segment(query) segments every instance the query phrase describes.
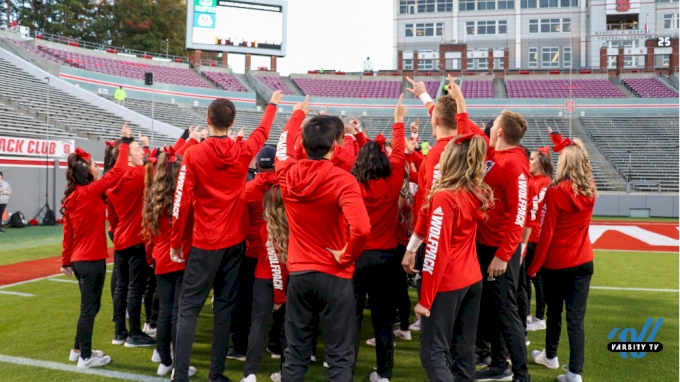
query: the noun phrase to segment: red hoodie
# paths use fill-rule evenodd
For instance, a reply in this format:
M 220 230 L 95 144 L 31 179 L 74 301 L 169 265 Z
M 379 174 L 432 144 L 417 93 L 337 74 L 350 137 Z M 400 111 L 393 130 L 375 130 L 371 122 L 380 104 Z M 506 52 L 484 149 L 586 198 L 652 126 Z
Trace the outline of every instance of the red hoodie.
M 531 224 L 532 231 L 529 242 L 536 243 L 538 242 L 541 229 L 541 223 L 543 219 L 544 210 L 543 207 L 545 203 L 545 194 L 551 182 L 551 179 L 544 175 L 534 175 L 535 191 L 533 198 L 532 209 L 532 226 Z
M 64 221 L 62 251 L 62 266 L 68 266 L 77 261 L 94 261 L 106 259 L 108 255 L 105 223 L 106 219 L 106 205 L 101 197 L 107 189 L 119 181 L 121 177 L 127 169 L 128 162 L 129 144 L 123 142 L 119 147 L 119 155 L 113 168 L 100 179 L 85 186 L 76 185 L 74 191 L 64 202 L 62 206 L 64 213 Z
M 399 196 L 405 178 L 404 123 L 395 123 L 393 127 L 394 145 L 392 153 L 388 158 L 393 171 L 389 177 L 369 182 L 368 187 L 360 183 L 361 192 L 371 223 L 371 234 L 364 248 L 366 250 L 388 250 L 396 248 L 397 244 L 396 232 Z
M 173 219 L 171 247 L 178 250 L 182 244 L 182 236 L 192 205 L 194 218 L 193 239 L 192 246 L 204 250 L 219 250 L 234 246 L 245 240 L 250 226 L 245 197 L 245 182 L 250 162 L 263 146 L 267 139 L 276 113 L 276 105 L 269 104 L 266 109 L 259 127 L 254 130 L 247 140 L 236 142 L 227 137 L 210 137 L 200 144 L 186 150 L 178 178 L 173 209 Z
M 483 220 L 483 214 L 478 210 L 482 203 L 471 193 L 464 188 L 457 191 L 441 191 L 436 193 L 429 208 L 431 219 L 428 229 L 428 234 L 422 274 L 422 283 L 421 296 L 419 302 L 422 306 L 429 310 L 434 302 L 437 293 L 457 290 L 474 284 L 482 280 L 482 275 L 477 257 L 475 240 L 478 221 Z
M 246 256 L 256 259 L 262 258 L 266 253 L 265 243 L 260 240 L 260 233 L 261 229 L 264 224 L 263 215 L 264 210 L 263 205 L 264 194 L 272 185 L 277 184 L 276 174 L 273 172 L 261 172 L 256 175 L 254 179 L 246 184 L 246 188 L 245 195 L 250 223 L 250 229 L 247 238 L 247 245 Z
M 170 240 L 172 232 L 171 225 L 171 217 L 165 216 L 159 217 L 159 229 L 158 236 L 152 236 L 150 245 L 146 248 L 152 255 L 152 257 L 155 262 L 154 271 L 156 275 L 160 275 L 175 272 L 182 271 L 186 268 L 186 264 L 190 251 L 192 238 L 191 235 L 192 224 L 186 225 L 182 247 L 185 263 L 179 263 L 175 262 L 170 259 Z
M 330 160 L 303 159 L 298 161 L 295 157 L 294 142 L 305 115 L 299 110 L 294 112 L 279 140 L 275 166 L 277 178 L 281 189 L 288 216 L 290 229 L 288 264 L 290 273 L 316 271 L 351 280 L 354 272 L 354 263 L 361 253 L 370 233 L 370 221 L 361 196 L 361 191 L 355 178 L 348 172 L 335 166 Z M 346 247 L 345 252 L 338 263 L 328 249 L 340 250 Z
M 589 226 L 593 213 L 595 197 L 587 197 L 581 194 L 574 195 L 571 180 L 566 180 L 553 187 L 548 188 L 545 198 L 545 215 L 533 262 L 526 273 L 532 277 L 542 267 L 555 270 L 575 267 L 592 261 L 594 257 L 589 235 Z
M 261 226 L 260 235 L 261 242 L 265 244 L 266 249 L 259 259 L 255 271 L 255 278 L 265 280 L 272 280 L 273 284 L 274 304 L 283 304 L 286 300 L 286 289 L 288 274 L 287 266 L 279 260 L 275 249 L 268 240 L 268 237 L 266 224 Z
M 144 243 L 141 233 L 144 185 L 146 166 L 137 166 L 128 169 L 122 178 L 114 187 L 107 192 L 107 197 L 109 209 L 109 221 L 113 229 L 114 237 L 114 250 L 119 251 Z

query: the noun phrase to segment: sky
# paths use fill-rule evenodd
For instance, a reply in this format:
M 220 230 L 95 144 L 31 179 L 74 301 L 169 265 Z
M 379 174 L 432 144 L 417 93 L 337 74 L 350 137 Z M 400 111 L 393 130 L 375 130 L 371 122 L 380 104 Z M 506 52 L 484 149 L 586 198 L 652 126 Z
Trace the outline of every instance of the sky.
M 278 58 L 277 63 L 279 74 L 286 76 L 292 73 L 307 73 L 308 70 L 331 69 L 348 72 L 363 71 L 363 62 L 367 56 L 371 58 L 374 70 L 386 70 L 393 69 L 393 0 L 288 0 L 287 55 L 283 58 Z M 229 53 L 229 63 L 235 72 L 243 73 L 245 68 L 245 55 Z M 252 56 L 252 69 L 262 66 L 270 67 L 270 57 Z

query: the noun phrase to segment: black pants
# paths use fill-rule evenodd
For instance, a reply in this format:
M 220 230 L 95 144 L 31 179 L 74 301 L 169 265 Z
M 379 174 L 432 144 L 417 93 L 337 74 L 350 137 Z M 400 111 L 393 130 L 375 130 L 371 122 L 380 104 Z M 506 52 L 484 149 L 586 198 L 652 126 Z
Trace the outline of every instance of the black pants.
M 95 318 L 100 309 L 102 295 L 106 272 L 106 265 L 105 260 L 96 261 L 74 262 L 72 266 L 75 276 L 78 281 L 81 294 L 80 314 L 77 325 L 77 330 L 74 342 L 74 349 L 79 349 L 81 352 L 81 358 L 85 359 L 91 357 L 92 345 L 92 336 Z
M 277 354 L 281 355 L 285 347 L 280 347 L 280 344 L 285 343 L 285 309 L 279 309 L 273 313 L 273 324 L 269 331 L 269 339 L 268 344 L 272 351 Z
M 526 285 L 527 297 L 529 306 L 528 307 L 529 313 L 526 315 L 530 314 L 530 309 L 532 294 L 531 282 L 533 284 L 536 291 L 535 297 L 536 299 L 536 308 L 534 316 L 538 319 L 544 319 L 546 303 L 545 302 L 545 297 L 542 274 L 540 269 L 532 280 L 527 275 Z M 536 243 L 532 243 L 528 243 L 525 261 L 526 267 L 524 268 L 528 269 L 533 261 L 536 247 Z
M 223 374 L 227 350 L 232 318 L 236 303 L 238 288 L 236 281 L 242 259 L 245 252 L 245 242 L 235 246 L 219 250 L 203 250 L 192 247 L 185 271 L 182 289 L 180 294 L 175 352 L 175 381 L 188 381 L 188 371 L 192 348 L 195 336 L 196 321 L 212 287 L 214 291 L 213 314 L 213 327 L 211 361 L 209 379 L 218 379 Z
M 475 378 L 476 365 L 475 358 L 475 337 L 479 316 L 482 293 L 482 281 L 458 290 L 437 293 L 430 312 L 430 317 L 421 319 L 421 336 L 420 359 L 430 381 L 435 382 L 473 382 Z
M 2 218 L 4 214 L 7 204 L 0 204 L 0 230 L 2 230 Z
M 129 312 L 130 333 L 134 335 L 141 334 L 141 311 L 143 296 L 145 291 L 149 267 L 146 261 L 146 255 L 143 243 L 135 246 L 118 251 L 115 254 L 119 261 L 119 269 L 118 280 L 114 296 L 114 322 L 116 326 L 116 333 L 120 333 L 126 331 L 126 324 L 125 317 L 126 305 L 122 303 L 124 294 L 127 292 L 127 308 Z
M 232 323 L 232 337 L 233 347 L 237 354 L 241 355 L 246 354 L 248 347 L 249 332 L 251 324 L 251 314 L 253 299 L 253 283 L 255 279 L 254 275 L 257 264 L 257 259 L 244 256 L 242 260 L 237 280 L 239 290 Z
M 517 304 L 517 296 L 520 268 L 519 264 L 521 255 L 519 246 L 508 263 L 506 272 L 492 281 L 488 281 L 488 267 L 495 255 L 497 248 L 485 246 L 477 243 L 477 252 L 483 277 L 483 288 L 478 327 L 478 337 L 483 339 L 486 334 L 490 342 L 492 353 L 492 367 L 507 368 L 509 364 L 503 354 L 504 345 L 509 351 L 512 363 L 513 378 L 517 381 L 530 380 L 526 362 L 527 354 L 523 327 L 519 316 Z
M 291 275 L 289 279 L 286 314 L 286 331 L 287 347 L 284 352 L 286 358 L 282 370 L 282 381 L 287 382 L 303 381 L 312 351 L 312 341 L 315 331 L 314 318 L 318 317 L 324 333 L 325 347 L 325 356 L 328 363 L 327 380 L 334 382 L 352 382 L 352 368 L 355 358 L 353 345 L 355 328 L 355 317 L 354 310 L 350 308 L 355 305 L 352 280 L 341 278 L 318 272 L 310 272 L 302 274 Z
M 394 313 L 396 312 L 398 297 L 396 293 L 400 284 L 400 279 L 403 274 L 403 269 L 399 260 L 392 250 L 374 250 L 363 252 L 356 262 L 353 280 L 356 303 L 356 336 L 354 344 L 355 357 L 358 358 L 361 330 L 365 303 L 367 293 L 371 302 L 371 320 L 373 325 L 376 343 L 377 374 L 382 378 L 391 378 L 394 364 L 394 338 L 393 329 Z
M 398 267 L 401 271 L 398 285 L 396 290 L 397 296 L 397 306 L 400 325 L 400 329 L 403 331 L 409 331 L 409 323 L 411 308 L 410 298 L 408 292 L 408 275 L 403 269 L 403 267 Z M 398 244 L 395 254 L 399 263 L 402 261 L 406 250 L 405 246 Z
M 158 295 L 159 307 L 157 326 L 157 350 L 160 356 L 162 363 L 166 366 L 172 365 L 172 361 L 170 343 L 176 343 L 178 308 L 179 296 L 181 292 L 184 274 L 184 271 L 179 271 L 156 276 L 157 286 L 156 290 Z
M 594 270 L 593 261 L 573 268 L 558 270 L 543 269 L 544 283 L 546 296 L 547 310 L 546 356 L 553 359 L 557 354 L 562 322 L 562 311 L 566 304 L 566 310 L 567 332 L 569 337 L 570 353 L 569 371 L 576 374 L 582 373 L 585 356 L 585 327 L 584 323 L 590 283 Z
M 523 326 L 524 332 L 526 334 L 527 323 L 526 319 L 529 314 L 529 307 L 530 309 L 529 300 L 531 286 L 528 282 L 528 277 L 526 274 L 526 260 L 525 258 L 520 266 L 519 275 L 519 279 L 517 297 L 517 301 L 518 313 Z M 526 290 L 528 286 L 529 291 Z
M 159 312 L 159 296 L 157 290 L 157 279 L 154 273 L 153 268 L 149 267 L 147 271 L 148 276 L 144 296 L 144 305 L 146 317 L 146 323 L 153 328 L 157 327 L 157 324 Z
M 262 355 L 267 345 L 267 328 L 273 314 L 274 301 L 273 300 L 273 285 L 272 280 L 255 279 L 253 285 L 253 295 L 250 332 L 249 334 L 244 373 L 245 378 L 251 374 L 257 374 L 260 364 Z M 285 333 L 283 333 L 284 342 L 277 344 L 279 348 L 285 349 Z M 283 325 L 285 321 L 276 322 L 275 319 L 273 327 L 279 326 Z M 284 310 L 285 315 L 285 303 L 276 311 Z M 282 356 L 281 364 L 283 364 L 285 357 Z

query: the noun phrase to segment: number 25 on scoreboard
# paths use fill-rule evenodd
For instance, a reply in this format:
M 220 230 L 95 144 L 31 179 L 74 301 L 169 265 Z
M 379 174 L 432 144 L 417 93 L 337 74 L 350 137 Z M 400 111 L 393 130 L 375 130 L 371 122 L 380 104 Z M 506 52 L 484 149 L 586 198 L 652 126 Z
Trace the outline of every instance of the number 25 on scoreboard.
M 670 38 L 668 37 L 659 37 L 658 39 L 658 43 L 657 45 L 661 47 L 667 47 L 671 46 Z

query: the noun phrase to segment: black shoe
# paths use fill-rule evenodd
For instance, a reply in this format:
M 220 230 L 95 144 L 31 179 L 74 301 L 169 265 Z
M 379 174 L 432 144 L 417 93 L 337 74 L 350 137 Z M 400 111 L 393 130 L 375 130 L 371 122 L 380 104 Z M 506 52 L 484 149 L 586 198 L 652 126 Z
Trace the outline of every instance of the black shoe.
M 125 343 L 125 347 L 145 347 L 154 346 L 157 344 L 155 340 L 143 332 L 142 334 L 130 335 L 128 339 Z
M 229 348 L 227 352 L 226 358 L 240 361 L 245 362 L 246 358 L 246 355 L 240 354 L 237 353 L 233 348 Z
M 475 381 L 513 381 L 513 374 L 510 368 L 485 367 L 476 373 L 475 377 Z
M 129 335 L 130 334 L 126 331 L 118 333 L 115 333 L 114 338 L 112 341 L 113 346 L 114 345 L 124 345 L 127 340 Z

